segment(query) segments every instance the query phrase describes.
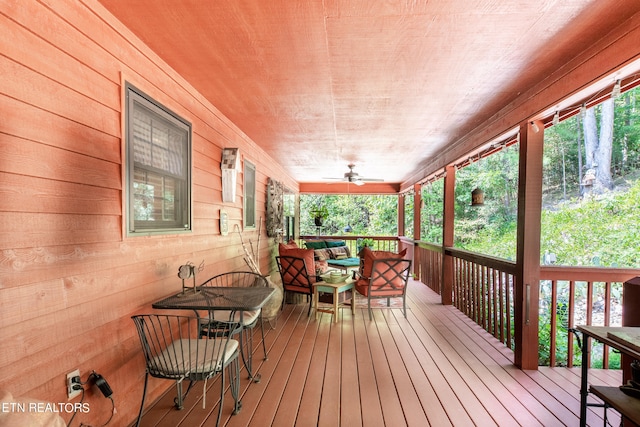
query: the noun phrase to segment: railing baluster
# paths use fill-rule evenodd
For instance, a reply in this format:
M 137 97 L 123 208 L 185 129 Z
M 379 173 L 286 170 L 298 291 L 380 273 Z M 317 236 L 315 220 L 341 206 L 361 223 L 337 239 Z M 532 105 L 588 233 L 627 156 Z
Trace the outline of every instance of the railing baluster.
M 575 326 L 575 281 L 571 280 L 569 284 L 568 320 L 569 330 L 573 329 Z M 573 347 L 574 336 L 572 332 L 568 332 L 568 361 L 567 366 L 571 368 L 573 365 L 573 358 L 574 354 Z
M 512 303 L 513 281 L 513 276 L 504 272 L 506 280 L 506 289 L 505 293 L 506 297 L 506 306 L 507 314 L 506 312 L 507 330 L 507 346 L 512 348 L 512 336 L 511 329 L 512 309 L 513 311 Z
M 610 313 L 611 305 L 610 307 L 611 295 L 611 282 L 605 282 L 604 284 L 605 288 L 604 293 L 604 326 L 610 326 Z M 609 348 L 606 344 L 603 347 L 603 369 L 609 369 Z
M 505 308 L 505 303 L 503 295 L 505 295 L 503 278 L 503 273 L 497 270 L 499 289 L 499 322 L 500 336 L 499 338 L 501 342 L 505 343 L 505 315 L 506 317 Z
M 549 359 L 551 368 L 556 366 L 556 342 L 557 320 L 557 283 L 554 279 L 551 283 L 551 303 L 550 312 L 551 316 L 550 327 L 550 350 L 549 348 L 550 355 Z

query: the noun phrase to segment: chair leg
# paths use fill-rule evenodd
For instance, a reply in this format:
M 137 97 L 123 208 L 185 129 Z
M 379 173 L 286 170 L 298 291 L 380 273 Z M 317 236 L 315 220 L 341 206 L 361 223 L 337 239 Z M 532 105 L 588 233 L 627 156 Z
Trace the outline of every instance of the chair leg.
M 406 292 L 403 296 L 403 307 L 404 317 L 407 318 L 406 300 Z
M 372 320 L 372 316 L 371 303 L 371 299 L 369 295 L 368 298 L 368 309 L 370 322 Z
M 138 416 L 136 423 L 136 427 L 139 427 L 143 412 L 145 399 L 147 390 L 148 378 L 149 374 L 146 371 L 145 376 L 143 392 L 142 400 Z
M 180 379 L 176 381 L 176 393 L 177 395 L 173 402 L 175 405 L 177 410 L 181 411 L 184 407 L 184 405 L 182 404 L 184 400 L 184 396 L 182 394 L 182 378 L 180 378 Z
M 216 427 L 218 427 L 220 424 L 224 402 L 225 381 L 224 368 L 222 368 L 220 372 L 221 380 L 221 389 L 219 407 L 218 415 L 216 425 Z
M 264 320 L 262 317 L 262 313 L 261 311 L 260 318 L 260 323 L 261 333 L 262 343 L 264 355 L 264 360 L 266 360 L 268 359 L 266 346 L 265 340 L 264 329 Z
M 228 370 L 230 385 L 231 394 L 234 399 L 234 406 L 233 415 L 239 414 L 241 407 L 241 402 L 239 399 L 240 382 L 239 377 L 239 361 L 237 357 L 228 365 Z
M 239 334 L 239 345 L 240 349 L 239 350 L 242 361 L 248 372 L 248 378 L 251 379 L 252 372 L 251 367 L 251 357 L 250 353 L 245 357 L 244 341 L 245 341 L 244 335 L 246 331 L 246 328 L 242 328 Z

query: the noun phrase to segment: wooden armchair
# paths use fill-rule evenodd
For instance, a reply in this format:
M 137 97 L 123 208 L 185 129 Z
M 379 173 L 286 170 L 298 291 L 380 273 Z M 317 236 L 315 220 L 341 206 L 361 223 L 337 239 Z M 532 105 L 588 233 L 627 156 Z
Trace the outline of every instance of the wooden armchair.
M 313 293 L 313 285 L 316 281 L 315 270 L 313 263 L 313 258 L 311 258 L 311 265 L 303 258 L 285 255 L 281 255 L 276 257 L 278 267 L 282 281 L 284 294 L 282 306 L 284 308 L 284 303 L 287 292 L 297 293 L 306 295 L 309 302 L 308 316 L 310 315 Z
M 406 291 L 409 275 L 411 268 L 411 261 L 400 258 L 383 258 L 373 260 L 370 278 L 362 277 L 357 280 L 355 284 L 356 291 L 362 295 L 367 297 L 368 303 L 369 318 L 372 320 L 371 299 L 376 298 L 386 298 L 388 307 L 390 304 L 390 298 L 395 297 L 402 297 L 404 318 L 406 318 Z

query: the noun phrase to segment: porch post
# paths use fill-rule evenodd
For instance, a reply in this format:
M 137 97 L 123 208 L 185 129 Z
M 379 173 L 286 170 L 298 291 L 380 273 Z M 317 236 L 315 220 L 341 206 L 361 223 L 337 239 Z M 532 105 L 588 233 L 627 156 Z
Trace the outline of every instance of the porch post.
M 443 204 L 443 249 L 454 246 L 454 220 L 455 198 L 455 174 L 456 170 L 453 165 L 449 165 L 445 169 Z M 452 305 L 454 273 L 453 257 L 446 255 L 443 250 L 441 285 L 441 300 L 444 305 Z
M 399 194 L 398 197 L 398 228 L 397 232 L 399 237 L 403 237 L 405 234 L 405 198 L 404 194 Z
M 520 128 L 518 204 L 517 248 L 515 287 L 514 294 L 515 313 L 514 317 L 515 353 L 515 365 L 522 369 L 538 369 L 538 320 L 539 298 L 541 209 L 544 126 L 541 121 L 522 123 Z
M 414 227 L 413 238 L 415 242 L 421 239 L 421 204 L 422 206 L 421 197 L 421 184 L 414 184 L 414 209 L 413 211 Z

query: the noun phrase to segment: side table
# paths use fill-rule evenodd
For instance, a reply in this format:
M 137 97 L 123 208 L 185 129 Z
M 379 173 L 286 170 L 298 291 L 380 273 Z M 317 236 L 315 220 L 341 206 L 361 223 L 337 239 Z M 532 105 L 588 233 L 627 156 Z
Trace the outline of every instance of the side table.
M 340 305 L 344 305 L 346 298 L 342 301 L 340 301 L 341 294 L 347 291 L 351 290 L 351 295 L 350 302 L 352 314 L 355 314 L 354 291 L 354 281 L 350 278 L 345 281 L 338 283 L 330 283 L 322 281 L 313 284 L 314 291 L 313 302 L 315 310 L 315 316 L 316 320 L 319 312 L 333 313 L 334 317 L 334 323 L 336 323 L 338 318 L 338 309 Z M 319 292 L 331 293 L 333 296 L 333 308 L 319 308 Z

